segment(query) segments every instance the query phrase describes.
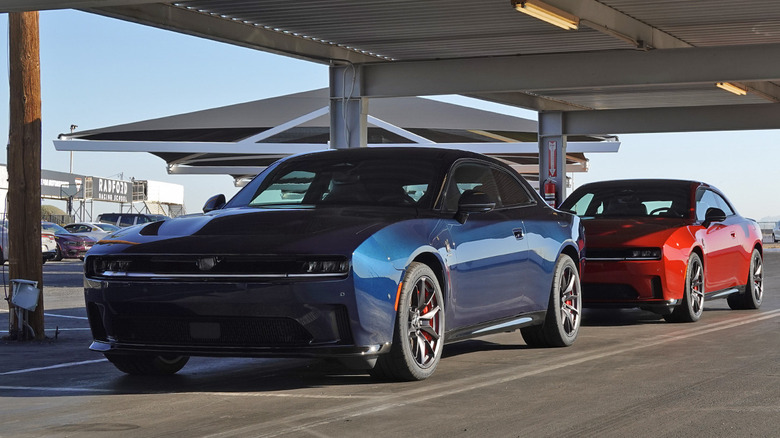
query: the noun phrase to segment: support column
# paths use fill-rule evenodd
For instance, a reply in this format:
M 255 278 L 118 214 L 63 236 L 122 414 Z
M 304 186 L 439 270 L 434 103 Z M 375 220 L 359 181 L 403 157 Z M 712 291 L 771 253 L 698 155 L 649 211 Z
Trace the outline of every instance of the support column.
M 367 131 L 368 99 L 362 96 L 362 72 L 361 67 L 351 64 L 330 66 L 330 149 L 366 147 L 367 143 Z
M 550 205 L 557 207 L 565 199 L 566 157 L 566 136 L 563 130 L 564 113 L 559 111 L 540 112 L 538 119 L 539 159 L 539 178 L 540 192 Z

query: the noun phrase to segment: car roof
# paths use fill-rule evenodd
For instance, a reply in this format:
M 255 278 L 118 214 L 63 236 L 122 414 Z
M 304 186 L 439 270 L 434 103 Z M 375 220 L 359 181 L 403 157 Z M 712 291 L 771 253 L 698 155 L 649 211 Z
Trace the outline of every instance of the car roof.
M 289 160 L 330 158 L 337 159 L 352 157 L 358 158 L 391 159 L 402 157 L 417 160 L 429 160 L 438 162 L 446 167 L 461 159 L 477 159 L 510 169 L 512 168 L 505 163 L 492 157 L 474 152 L 462 150 L 431 147 L 419 147 L 389 146 L 387 147 L 376 147 L 333 149 L 321 151 L 309 152 L 290 156 L 278 161 L 281 163 Z

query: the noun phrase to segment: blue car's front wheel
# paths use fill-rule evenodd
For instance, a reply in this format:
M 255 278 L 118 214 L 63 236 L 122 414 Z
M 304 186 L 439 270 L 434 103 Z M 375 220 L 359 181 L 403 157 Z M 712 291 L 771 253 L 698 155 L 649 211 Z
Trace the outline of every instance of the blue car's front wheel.
M 376 377 L 397 380 L 422 380 L 432 375 L 441 357 L 444 339 L 445 318 L 441 288 L 434 273 L 427 265 L 415 262 L 410 265 L 404 278 L 398 301 L 398 306 L 392 347 L 389 353 L 379 357 L 376 366 L 370 373 Z

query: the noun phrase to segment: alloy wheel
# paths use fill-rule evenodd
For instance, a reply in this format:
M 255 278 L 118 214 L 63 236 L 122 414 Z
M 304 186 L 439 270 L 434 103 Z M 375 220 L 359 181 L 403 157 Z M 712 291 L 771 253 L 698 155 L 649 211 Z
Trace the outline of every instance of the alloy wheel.
M 561 278 L 561 318 L 564 332 L 569 336 L 576 332 L 580 324 L 581 306 L 581 300 L 579 284 L 576 280 L 576 273 L 574 267 L 567 266 Z
M 408 342 L 415 361 L 420 368 L 427 368 L 436 363 L 437 352 L 442 338 L 442 332 L 440 306 L 432 279 L 424 275 L 418 279 L 410 296 L 410 302 L 408 316 Z

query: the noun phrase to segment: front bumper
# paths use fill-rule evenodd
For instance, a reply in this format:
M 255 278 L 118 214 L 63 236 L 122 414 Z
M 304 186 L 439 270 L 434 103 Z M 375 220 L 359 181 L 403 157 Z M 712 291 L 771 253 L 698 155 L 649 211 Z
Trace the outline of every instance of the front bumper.
M 668 264 L 663 260 L 641 261 L 599 261 L 589 259 L 587 267 L 582 279 L 583 306 L 594 308 L 626 308 L 637 307 L 660 313 L 666 313 L 672 309 L 682 297 L 680 287 L 682 283 L 676 274 L 668 269 Z
M 339 279 L 257 283 L 136 281 L 105 281 L 85 280 L 85 296 L 88 316 L 94 340 L 90 348 L 104 353 L 121 354 L 153 353 L 199 356 L 271 357 L 373 357 L 386 351 L 392 339 L 392 327 L 383 322 L 389 318 L 367 318 L 360 320 L 351 278 Z

